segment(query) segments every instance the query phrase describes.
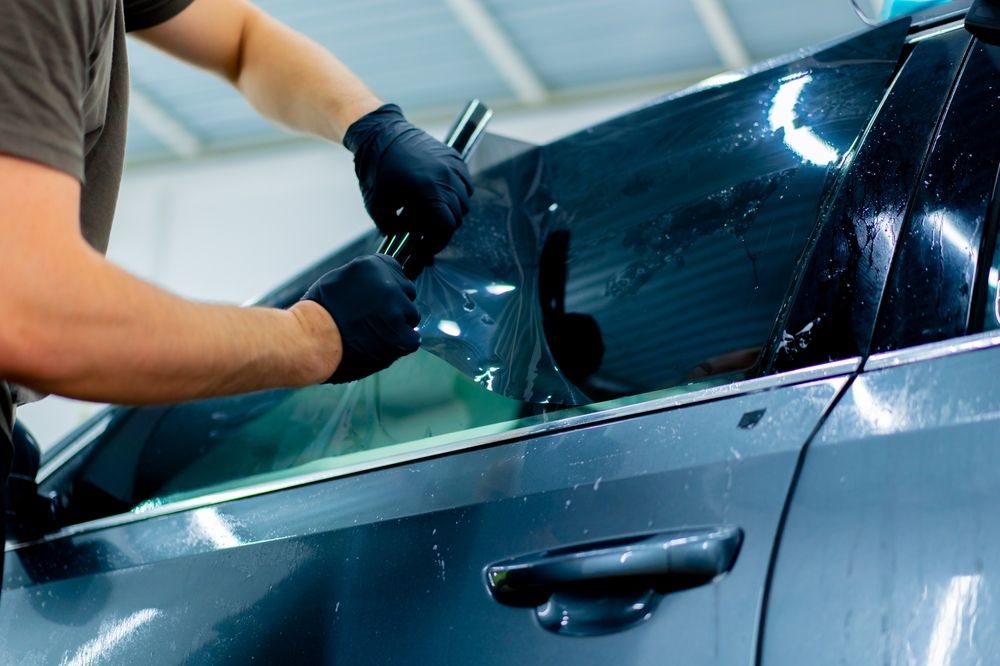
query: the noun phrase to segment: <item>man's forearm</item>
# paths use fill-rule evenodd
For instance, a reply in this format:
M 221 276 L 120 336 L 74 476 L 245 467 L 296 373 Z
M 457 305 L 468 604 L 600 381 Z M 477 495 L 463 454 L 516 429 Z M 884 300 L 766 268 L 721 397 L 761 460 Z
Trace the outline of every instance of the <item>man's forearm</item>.
M 292 30 L 258 10 L 251 10 L 244 24 L 238 69 L 234 83 L 261 114 L 294 130 L 312 134 L 340 142 L 348 127 L 358 118 L 381 105 L 381 101 L 347 67 L 328 51 L 311 40 Z
M 19 289 L 5 300 L 4 366 L 0 375 L 34 389 L 81 399 L 133 404 L 192 399 L 281 386 L 297 386 L 321 382 L 332 373 L 340 359 L 339 335 L 331 317 L 315 303 L 303 303 L 288 311 L 193 303 L 169 294 L 122 271 L 88 249 L 60 255 L 72 259 L 47 268 L 51 273 L 35 288 Z M 59 290 L 45 289 L 45 284 L 63 284 Z

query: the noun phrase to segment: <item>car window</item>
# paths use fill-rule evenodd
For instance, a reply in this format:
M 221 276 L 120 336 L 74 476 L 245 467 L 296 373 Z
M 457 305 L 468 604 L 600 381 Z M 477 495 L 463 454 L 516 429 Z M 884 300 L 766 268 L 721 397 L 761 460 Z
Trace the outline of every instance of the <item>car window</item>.
M 761 351 L 773 344 L 778 314 L 791 292 L 831 180 L 876 108 L 895 69 L 906 27 L 897 25 L 741 74 L 725 85 L 703 85 L 540 148 L 500 146 L 501 160 L 487 145 L 474 169 L 478 189 L 468 221 L 420 282 L 423 350 L 368 379 L 348 385 L 276 391 L 162 407 L 121 410 L 83 458 L 46 484 L 64 495 L 65 523 L 315 471 L 347 467 L 540 422 L 755 376 Z M 279 290 L 268 302 L 280 305 L 295 299 L 318 274 L 372 248 L 374 238 L 363 239 Z M 491 307 L 467 301 L 485 294 L 498 298 Z

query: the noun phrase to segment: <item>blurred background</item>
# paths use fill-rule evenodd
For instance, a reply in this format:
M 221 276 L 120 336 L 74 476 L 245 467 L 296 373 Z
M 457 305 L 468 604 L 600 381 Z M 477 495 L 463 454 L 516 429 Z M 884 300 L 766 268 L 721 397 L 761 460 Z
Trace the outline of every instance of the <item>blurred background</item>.
M 380 0 L 258 0 L 259 6 L 336 53 L 385 100 L 399 103 L 413 120 L 440 137 L 464 102 L 478 96 L 498 111 L 490 131 L 537 143 L 546 142 L 711 76 L 864 29 L 850 0 Z M 340 146 L 292 135 L 263 121 L 223 81 L 183 65 L 133 40 L 130 46 L 132 93 L 126 171 L 108 256 L 136 274 L 184 296 L 208 301 L 242 303 L 272 288 L 370 227 L 356 184 L 349 153 Z M 43 446 L 51 445 L 101 406 L 49 397 L 18 412 Z M 877 16 L 882 1 L 857 0 L 863 10 Z

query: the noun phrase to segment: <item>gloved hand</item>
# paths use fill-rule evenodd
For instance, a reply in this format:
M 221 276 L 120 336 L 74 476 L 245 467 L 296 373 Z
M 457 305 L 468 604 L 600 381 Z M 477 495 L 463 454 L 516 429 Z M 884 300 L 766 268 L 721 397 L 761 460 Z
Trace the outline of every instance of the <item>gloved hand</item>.
M 381 232 L 387 236 L 407 232 L 423 237 L 421 249 L 435 254 L 445 247 L 467 212 L 472 191 L 472 182 L 467 167 L 457 152 L 408 122 L 397 105 L 387 104 L 355 121 L 348 129 L 344 138 L 344 145 L 355 154 L 355 167 L 367 210 Z
M 342 338 L 343 356 L 339 366 L 327 383 L 345 383 L 368 376 L 388 367 L 399 358 L 417 350 L 421 340 L 414 328 L 421 319 L 414 303 L 416 292 L 413 282 L 406 278 L 397 260 L 384 255 L 371 255 L 354 259 L 344 266 L 327 273 L 311 286 L 301 299 L 317 302 L 333 317 Z

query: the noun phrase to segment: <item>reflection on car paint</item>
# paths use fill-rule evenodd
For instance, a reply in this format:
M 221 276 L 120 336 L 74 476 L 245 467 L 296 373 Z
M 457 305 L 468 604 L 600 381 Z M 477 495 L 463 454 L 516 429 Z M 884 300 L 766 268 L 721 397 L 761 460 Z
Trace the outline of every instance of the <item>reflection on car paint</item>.
M 1000 406 L 993 369 L 1000 364 L 1000 347 L 994 346 L 866 372 L 854 381 L 808 449 L 780 543 L 763 636 L 762 662 L 778 664 L 847 663 L 908 663 L 957 666 L 992 662 L 1000 651 L 1000 606 L 995 602 L 1000 556 L 994 525 L 1000 490 L 997 442 Z
M 764 363 L 773 371 L 786 371 L 867 353 L 881 297 L 887 281 L 895 249 L 924 160 L 934 140 L 940 113 L 944 108 L 971 38 L 960 30 L 918 45 L 906 58 L 879 113 L 844 160 L 844 165 L 818 212 L 823 222 L 806 263 L 805 273 L 818 279 L 803 281 L 781 327 L 783 343 L 776 348 L 774 359 Z
M 839 157 L 839 152 L 823 140 L 807 124 L 801 124 L 796 109 L 805 86 L 814 82 L 811 74 L 799 74 L 788 77 L 781 85 L 773 100 L 771 109 L 768 115 L 771 130 L 775 132 L 783 131 L 785 144 L 792 150 L 800 155 L 803 160 L 819 166 L 824 166 L 834 163 Z
M 973 311 L 977 298 L 975 278 L 980 252 L 990 250 L 982 247 L 990 203 L 996 189 L 1000 147 L 1000 48 L 976 42 L 971 48 L 963 77 L 949 106 L 950 111 L 938 134 L 933 151 L 919 179 L 919 186 L 905 232 L 896 251 L 895 266 L 888 283 L 875 337 L 874 351 L 879 352 L 942 340 L 964 334 L 972 319 L 977 326 L 983 315 Z
M 117 648 L 123 643 L 139 639 L 143 627 L 164 614 L 160 609 L 152 608 L 145 608 L 132 613 L 121 619 L 104 623 L 96 637 L 83 644 L 74 652 L 63 659 L 62 664 L 66 666 L 90 666 L 100 663 L 108 663 Z

